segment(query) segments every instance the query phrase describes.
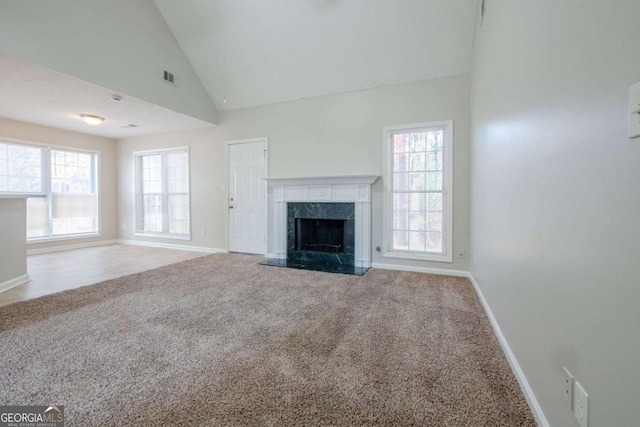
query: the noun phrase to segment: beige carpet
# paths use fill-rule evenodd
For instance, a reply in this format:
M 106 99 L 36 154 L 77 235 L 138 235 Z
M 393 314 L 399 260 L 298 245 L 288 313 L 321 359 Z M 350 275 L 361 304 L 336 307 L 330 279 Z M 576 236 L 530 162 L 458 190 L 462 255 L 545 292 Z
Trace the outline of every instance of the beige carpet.
M 273 426 L 277 425 L 394 426 L 535 426 L 533 418 L 470 283 L 466 279 L 413 273 L 372 270 L 360 277 L 259 266 L 257 257 L 219 254 L 190 260 L 182 263 L 0 308 L 0 404 L 64 404 L 68 426 L 151 425 Z

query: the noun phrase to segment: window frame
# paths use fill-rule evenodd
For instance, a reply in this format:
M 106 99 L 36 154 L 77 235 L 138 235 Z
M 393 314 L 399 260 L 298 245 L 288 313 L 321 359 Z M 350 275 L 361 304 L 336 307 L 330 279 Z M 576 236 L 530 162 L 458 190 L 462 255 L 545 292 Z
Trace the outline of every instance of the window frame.
M 52 184 L 51 161 L 51 150 L 62 150 L 95 155 L 95 171 L 94 171 L 97 217 L 97 226 L 95 231 L 83 233 L 56 235 L 51 234 L 47 236 L 26 238 L 26 245 L 50 242 L 88 238 L 102 237 L 101 182 L 101 152 L 99 151 L 72 146 L 45 143 L 0 136 L 0 143 L 4 143 L 37 148 L 42 150 L 41 163 L 41 192 L 0 192 L 0 194 L 14 196 L 23 196 L 27 198 L 46 198 L 48 204 L 50 225 L 50 233 L 53 233 L 51 212 L 52 208 L 51 205 L 53 197 Z
M 383 127 L 383 245 L 382 257 L 428 261 L 453 263 L 453 145 L 453 120 L 440 121 Z M 443 153 L 444 157 L 443 166 L 443 187 L 442 191 L 443 203 L 443 252 L 439 253 L 434 252 L 402 251 L 393 248 L 393 222 L 394 218 L 393 209 L 393 145 L 389 136 L 400 131 L 423 130 L 431 128 L 444 129 L 443 144 Z M 425 195 L 429 192 L 425 190 Z
M 134 235 L 142 237 L 150 237 L 191 241 L 192 239 L 192 214 L 191 191 L 191 159 L 189 146 L 182 146 L 178 147 L 173 147 L 157 149 L 133 151 L 134 179 L 134 211 L 133 215 Z M 149 232 L 139 231 L 140 228 L 138 223 L 139 217 L 141 197 L 144 193 L 142 193 L 141 164 L 142 156 L 149 155 L 161 155 L 163 160 L 161 167 L 163 172 L 161 181 L 162 191 L 160 194 L 163 200 L 163 212 L 168 219 L 168 198 L 166 174 L 167 166 L 165 159 L 167 153 L 185 151 L 187 155 L 187 194 L 189 203 L 188 212 L 189 219 L 188 234 L 183 234 L 171 233 L 168 231 L 164 232 Z M 164 223 L 168 221 L 165 217 Z

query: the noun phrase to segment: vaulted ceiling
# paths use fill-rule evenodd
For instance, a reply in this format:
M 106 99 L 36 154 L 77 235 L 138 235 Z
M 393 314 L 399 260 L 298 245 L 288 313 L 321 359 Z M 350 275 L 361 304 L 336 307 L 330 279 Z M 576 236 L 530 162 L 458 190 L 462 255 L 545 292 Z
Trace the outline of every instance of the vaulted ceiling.
M 112 97 L 116 92 L 8 55 L 0 55 L 0 117 L 113 138 L 121 138 L 180 130 L 197 129 L 211 126 L 211 124 L 181 113 L 126 95 L 119 101 L 115 101 Z M 88 126 L 79 116 L 82 112 L 107 118 L 100 126 Z
M 155 0 L 155 2 L 218 109 L 235 109 L 327 94 L 340 93 L 470 72 L 472 42 L 476 0 L 185 0 Z
M 155 0 L 102 2 L 98 13 L 81 0 L 67 0 L 44 11 L 28 2 L 13 2 L 10 9 L 3 9 L 0 44 L 0 117 L 8 118 L 116 138 L 211 126 L 214 120 L 202 121 L 202 104 L 212 105 L 202 91 L 202 86 L 218 109 L 236 109 L 316 96 L 354 91 L 470 72 L 473 31 L 477 0 Z M 84 41 L 85 26 L 90 26 L 102 43 L 94 50 L 70 41 Z M 101 126 L 89 127 L 78 118 L 79 113 L 96 114 L 108 118 Z M 175 88 L 167 85 L 159 79 L 164 68 L 183 78 Z M 111 99 L 116 87 L 124 88 L 121 103 Z M 55 25 L 44 25 L 53 11 L 59 12 Z M 128 40 L 130 49 L 122 49 L 123 40 Z

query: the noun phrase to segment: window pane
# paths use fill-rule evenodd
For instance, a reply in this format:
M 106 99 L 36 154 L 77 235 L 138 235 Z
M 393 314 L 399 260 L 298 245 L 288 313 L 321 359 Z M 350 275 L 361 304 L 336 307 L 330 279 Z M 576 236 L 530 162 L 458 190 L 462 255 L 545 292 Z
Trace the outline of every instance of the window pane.
M 426 189 L 426 185 L 425 174 L 424 172 L 416 172 L 410 174 L 410 190 L 415 191 L 423 191 Z
M 178 196 L 168 196 L 168 205 L 169 233 L 184 234 L 189 234 L 189 201 L 188 196 L 184 195 Z
M 393 248 L 397 250 L 409 250 L 409 235 L 407 231 L 393 231 Z
M 179 152 L 173 152 L 167 153 L 168 166 L 171 168 L 182 168 L 186 169 L 188 165 L 188 159 L 187 154 L 184 150 Z
M 143 231 L 148 232 L 163 232 L 163 223 L 162 200 L 160 195 L 143 195 L 142 199 L 143 201 Z
M 409 165 L 409 155 L 407 154 L 395 154 L 394 157 L 394 171 L 397 172 L 401 172 L 408 171 Z
M 91 233 L 97 231 L 96 223 L 94 218 L 82 217 L 76 218 L 67 218 L 53 219 L 52 235 L 56 236 L 61 235 L 76 234 Z
M 432 171 L 441 171 L 443 168 L 443 151 L 437 151 L 435 152 L 427 152 L 427 170 Z
M 410 147 L 411 151 L 416 152 L 421 152 L 425 150 L 425 136 L 426 136 L 425 132 L 414 132 L 409 134 L 410 143 Z
M 168 188 L 167 192 L 170 193 L 188 193 L 188 181 L 186 180 L 180 180 L 176 179 L 174 180 L 169 180 L 167 186 L 168 184 Z
M 12 144 L 0 143 L 0 191 L 5 192 L 38 193 L 42 192 L 42 149 L 37 147 L 32 147 Z
M 408 195 L 409 197 L 409 208 L 414 211 L 426 211 L 426 204 L 427 194 L 421 193 L 412 193 Z
M 51 199 L 52 207 L 53 229 L 53 235 L 72 234 L 88 233 L 97 231 L 97 220 L 98 216 L 97 207 L 97 196 L 94 194 L 76 194 L 60 193 L 58 194 L 53 194 Z
M 429 211 L 442 211 L 442 193 L 431 193 L 427 194 L 427 207 Z
M 79 166 L 85 168 L 90 168 L 92 165 L 92 156 L 88 154 L 81 154 L 83 153 L 79 154 Z
M 394 205 L 393 209 L 396 210 L 408 210 L 409 208 L 409 202 L 410 196 L 415 196 L 412 194 L 401 193 L 398 193 L 394 194 Z
M 440 212 L 430 212 L 428 213 L 427 214 L 427 227 L 429 231 L 436 231 L 441 232 L 442 230 L 442 213 Z
M 413 211 L 409 213 L 409 229 L 417 231 L 426 231 L 426 214 L 423 212 L 415 212 Z
M 167 153 L 167 191 L 169 194 L 176 193 L 188 193 L 188 158 L 187 153 L 183 151 L 184 152 L 173 152 Z
M 26 179 L 23 177 L 19 177 L 9 176 L 8 179 L 8 191 L 13 192 L 26 192 Z
M 29 193 L 40 193 L 41 191 L 42 186 L 42 182 L 41 178 L 37 178 L 31 177 L 26 179 L 26 192 Z
M 45 197 L 29 197 L 26 203 L 27 219 L 27 238 L 42 237 L 49 235 L 49 215 L 48 202 Z
M 162 172 L 161 168 L 162 164 L 161 155 L 146 155 L 142 157 L 142 190 L 144 194 L 153 193 L 162 193 Z
M 394 211 L 394 218 L 393 229 L 396 230 L 405 230 L 405 231 L 409 229 L 409 211 Z
M 427 183 L 426 188 L 429 190 L 442 190 L 442 185 L 443 177 L 441 172 L 428 172 L 426 173 Z
M 397 134 L 393 136 L 393 153 L 405 153 L 409 151 L 409 134 Z
M 426 162 L 425 153 L 411 153 L 410 156 L 410 170 L 413 171 L 425 171 L 426 169 Z
M 52 192 L 57 193 L 61 193 L 92 194 L 95 187 L 93 182 L 94 176 L 92 159 L 96 155 L 90 154 L 59 150 L 52 150 L 51 156 Z M 80 159 L 84 159 L 82 163 L 87 164 L 87 166 L 81 166 Z
M 408 191 L 410 188 L 410 177 L 408 173 L 394 173 L 393 178 L 393 186 L 394 190 L 401 191 Z
M 427 233 L 421 232 L 409 232 L 409 250 L 414 251 L 425 251 L 425 241 Z
M 426 250 L 432 252 L 442 252 L 442 233 L 436 232 L 430 232 L 426 234 Z
M 426 147 L 427 151 L 443 150 L 443 142 L 444 130 L 438 130 L 436 131 L 431 131 L 427 133 L 427 143 Z

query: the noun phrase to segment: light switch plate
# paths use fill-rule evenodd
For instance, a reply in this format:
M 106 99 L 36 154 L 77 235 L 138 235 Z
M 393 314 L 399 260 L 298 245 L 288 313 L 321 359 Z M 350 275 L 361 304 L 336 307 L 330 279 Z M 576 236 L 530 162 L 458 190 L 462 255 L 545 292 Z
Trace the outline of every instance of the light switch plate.
M 572 375 L 565 366 L 564 369 L 564 387 L 563 394 L 564 398 L 567 403 L 569 409 L 573 412 L 573 393 L 574 379 Z
M 629 95 L 629 138 L 635 138 L 640 137 L 640 83 L 637 83 L 630 88 Z
M 588 427 L 589 399 L 588 395 L 582 386 L 579 382 L 575 381 L 574 384 L 574 401 L 573 406 L 575 419 L 577 420 L 580 427 Z

